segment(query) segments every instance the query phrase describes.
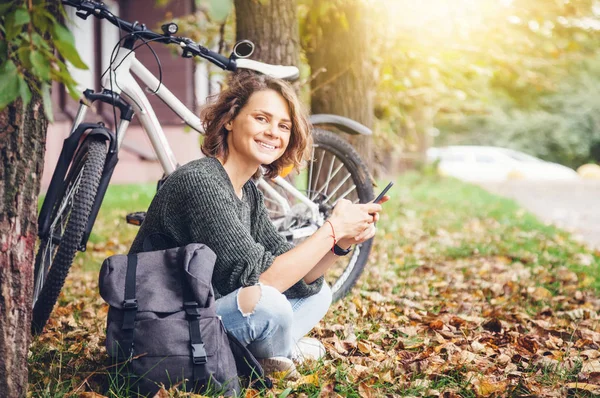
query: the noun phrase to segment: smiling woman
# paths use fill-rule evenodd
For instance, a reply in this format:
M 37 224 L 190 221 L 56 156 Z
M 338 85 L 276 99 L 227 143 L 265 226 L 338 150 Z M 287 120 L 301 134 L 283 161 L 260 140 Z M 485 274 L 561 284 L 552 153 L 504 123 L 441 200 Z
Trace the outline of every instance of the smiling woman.
M 204 243 L 217 254 L 212 281 L 216 298 L 216 309 L 225 327 L 263 363 L 266 371 L 288 371 L 291 376 L 298 376 L 292 358 L 317 358 L 324 354 L 324 347 L 317 341 L 307 341 L 304 337 L 326 313 L 332 300 L 331 290 L 322 277 L 341 255 L 347 254 L 352 245 L 369 241 L 375 234 L 374 224 L 382 207 L 378 204 L 356 204 L 344 199 L 339 200 L 324 225 L 297 246 L 291 245 L 277 230 L 270 220 L 260 192 L 253 181 L 264 171 L 268 177 L 273 177 L 285 166 L 302 164 L 311 145 L 311 137 L 307 117 L 292 87 L 286 82 L 263 75 L 241 71 L 232 77 L 228 86 L 202 112 L 206 136 L 201 149 L 206 157 L 186 164 L 169 176 L 154 198 L 129 253 L 137 253 L 143 250 L 145 240 L 156 232 L 167 235 L 179 246 L 197 243 Z M 152 242 L 155 248 L 161 248 L 160 243 Z

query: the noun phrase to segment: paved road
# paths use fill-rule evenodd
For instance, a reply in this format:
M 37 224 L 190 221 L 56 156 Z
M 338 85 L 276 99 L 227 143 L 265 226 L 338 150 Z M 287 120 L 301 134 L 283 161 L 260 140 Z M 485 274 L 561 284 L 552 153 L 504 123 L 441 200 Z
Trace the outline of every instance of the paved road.
M 485 183 L 479 184 L 490 192 L 516 200 L 522 207 L 532 212 L 545 221 L 551 222 L 560 227 L 568 230 L 579 236 L 592 247 L 600 248 L 600 180 L 583 180 L 563 182 L 545 182 L 512 180 L 499 183 Z

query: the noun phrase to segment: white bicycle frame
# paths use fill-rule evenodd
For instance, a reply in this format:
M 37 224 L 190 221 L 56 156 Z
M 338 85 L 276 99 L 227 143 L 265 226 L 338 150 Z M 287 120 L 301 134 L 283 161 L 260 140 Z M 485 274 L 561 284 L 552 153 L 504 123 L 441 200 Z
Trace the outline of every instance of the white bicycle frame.
M 153 92 L 177 114 L 186 124 L 201 134 L 204 133 L 200 119 L 190 110 L 135 57 L 135 53 L 128 49 L 121 47 L 111 65 L 110 73 L 105 74 L 102 80 L 102 86 L 109 89 L 122 97 L 124 101 L 131 105 L 139 118 L 142 126 L 150 141 L 165 174 L 169 175 L 174 172 L 178 164 L 156 115 L 144 91 L 133 77 L 132 73 L 142 81 L 149 91 Z M 293 230 L 293 239 L 310 236 L 324 221 L 317 204 L 311 200 L 282 177 L 278 176 L 271 180 L 277 185 L 297 199 L 309 209 L 312 225 Z M 290 214 L 291 208 L 287 199 L 261 177 L 257 183 L 281 208 L 284 214 Z M 116 132 L 118 141 L 116 145 L 120 148 L 125 137 L 129 122 L 121 119 Z M 83 120 L 89 107 L 82 103 L 76 116 L 72 133 Z M 273 220 L 277 227 L 286 220 Z

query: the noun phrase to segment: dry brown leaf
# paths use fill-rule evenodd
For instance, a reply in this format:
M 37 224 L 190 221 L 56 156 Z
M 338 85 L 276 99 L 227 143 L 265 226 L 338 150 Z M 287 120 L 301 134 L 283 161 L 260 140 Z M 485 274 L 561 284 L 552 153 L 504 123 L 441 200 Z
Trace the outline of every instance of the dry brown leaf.
M 460 317 L 454 316 L 450 319 L 449 324 L 452 326 L 459 328 L 463 327 L 466 323 L 466 321 Z
M 165 388 L 161 387 L 153 397 L 154 398 L 170 398 L 170 394 L 169 393 Z
M 496 318 L 492 318 L 487 321 L 482 325 L 484 329 L 495 333 L 500 333 L 502 330 L 502 324 L 500 320 Z
M 358 350 L 362 353 L 365 354 L 371 354 L 372 349 L 371 348 L 370 344 L 362 340 L 357 343 Z
M 252 389 L 246 389 L 244 397 L 247 398 L 255 398 L 260 397 L 260 391 Z
M 529 336 L 520 336 L 517 338 L 517 342 L 519 346 L 525 349 L 531 353 L 534 353 L 538 351 L 539 345 L 535 339 L 534 337 L 527 335 Z
M 481 396 L 487 397 L 493 394 L 506 392 L 507 384 L 508 386 L 508 380 L 496 381 L 489 380 L 485 378 L 482 378 L 477 380 L 473 383 L 475 386 L 477 394 Z
M 319 394 L 319 398 L 335 398 L 342 397 L 337 393 L 335 391 L 335 384 L 333 383 L 329 383 L 324 386 L 322 386 L 320 391 Z
M 82 392 L 78 394 L 78 398 L 107 398 L 106 396 L 93 392 Z
M 527 290 L 529 294 L 534 300 L 539 301 L 547 301 L 551 299 L 552 299 L 553 295 L 549 290 L 541 286 L 539 286 L 534 288 L 532 287 Z
M 600 385 L 584 383 L 572 382 L 566 384 L 566 387 L 571 390 L 575 390 L 584 391 L 590 392 L 594 394 L 600 394 Z
M 583 373 L 600 372 L 600 360 L 593 360 L 591 361 L 584 361 L 582 365 L 581 372 Z
M 318 386 L 320 385 L 319 377 L 317 373 L 313 373 L 315 374 L 308 375 L 304 375 L 294 384 L 299 385 L 308 384 Z
M 377 395 L 375 395 L 375 391 L 368 385 L 364 382 L 359 384 L 359 393 L 361 397 L 368 398 L 373 398 Z
M 429 321 L 428 327 L 432 330 L 439 330 L 443 329 L 444 325 L 444 323 L 439 319 L 437 319 L 430 322 Z

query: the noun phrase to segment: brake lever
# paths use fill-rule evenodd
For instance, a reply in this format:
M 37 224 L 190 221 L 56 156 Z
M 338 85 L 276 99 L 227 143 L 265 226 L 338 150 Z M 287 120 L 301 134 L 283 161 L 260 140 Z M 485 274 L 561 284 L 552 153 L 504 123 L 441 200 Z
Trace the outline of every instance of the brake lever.
M 197 45 L 193 40 L 189 39 L 181 41 L 180 40 L 179 44 L 183 51 L 181 56 L 184 58 L 193 58 L 199 51 L 199 49 Z
M 81 18 L 85 20 L 93 13 L 89 11 L 79 10 L 77 12 L 76 10 L 76 15 Z

